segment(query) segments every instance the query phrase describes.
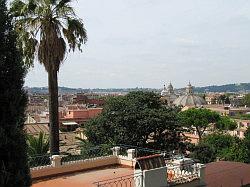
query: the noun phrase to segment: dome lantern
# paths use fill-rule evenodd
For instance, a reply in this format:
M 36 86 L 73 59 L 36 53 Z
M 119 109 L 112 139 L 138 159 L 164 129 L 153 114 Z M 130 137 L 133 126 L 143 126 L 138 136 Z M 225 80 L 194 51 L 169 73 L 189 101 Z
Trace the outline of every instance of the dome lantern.
M 186 88 L 186 94 L 188 95 L 192 95 L 193 93 L 193 87 L 190 82 L 189 83 Z

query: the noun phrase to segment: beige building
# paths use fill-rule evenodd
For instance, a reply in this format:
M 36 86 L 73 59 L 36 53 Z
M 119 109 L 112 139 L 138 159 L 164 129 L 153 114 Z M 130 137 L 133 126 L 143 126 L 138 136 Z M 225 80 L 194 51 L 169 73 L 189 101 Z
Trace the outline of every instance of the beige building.
M 218 96 L 214 94 L 208 94 L 207 96 L 206 94 L 205 100 L 208 105 L 212 105 L 217 104 L 218 100 Z
M 242 139 L 244 138 L 244 134 L 246 131 L 249 126 L 250 128 L 250 120 L 246 120 L 236 119 L 237 124 L 237 128 L 233 131 L 231 131 L 228 133 L 234 136 L 236 136 Z
M 246 107 L 233 107 L 230 105 L 208 105 L 204 106 L 204 107 L 213 111 L 215 111 L 219 113 L 224 116 L 235 116 L 237 115 L 246 114 L 250 112 L 250 108 Z

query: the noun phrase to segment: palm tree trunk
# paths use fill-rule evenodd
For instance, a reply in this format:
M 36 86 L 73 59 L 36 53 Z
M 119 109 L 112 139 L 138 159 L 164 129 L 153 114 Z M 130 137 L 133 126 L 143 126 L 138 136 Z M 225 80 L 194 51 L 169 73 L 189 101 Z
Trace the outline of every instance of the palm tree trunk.
M 57 72 L 54 68 L 50 68 L 50 69 L 48 72 L 48 76 L 49 94 L 49 111 L 50 137 L 50 153 L 53 154 L 59 154 L 59 124 L 58 105 L 58 87 L 57 76 Z

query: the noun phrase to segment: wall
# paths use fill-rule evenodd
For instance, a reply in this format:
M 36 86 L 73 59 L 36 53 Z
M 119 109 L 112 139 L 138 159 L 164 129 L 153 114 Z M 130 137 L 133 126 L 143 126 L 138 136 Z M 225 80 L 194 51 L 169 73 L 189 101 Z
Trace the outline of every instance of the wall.
M 102 108 L 91 108 L 93 109 L 88 109 L 89 111 L 89 117 L 91 118 L 95 117 L 101 113 L 102 112 Z
M 143 172 L 143 176 L 144 182 L 143 187 L 160 187 L 167 186 L 167 174 L 166 176 L 167 171 L 167 167 L 160 167 L 162 168 L 158 168 L 149 170 L 144 170 Z
M 95 117 L 102 112 L 102 108 L 87 108 L 89 109 L 75 110 L 69 110 L 65 116 L 62 118 L 86 118 L 86 119 Z
M 119 155 L 118 158 L 118 163 L 121 165 L 132 167 L 134 167 L 136 163 L 136 160 L 134 159 L 129 159 L 125 156 L 123 156 Z

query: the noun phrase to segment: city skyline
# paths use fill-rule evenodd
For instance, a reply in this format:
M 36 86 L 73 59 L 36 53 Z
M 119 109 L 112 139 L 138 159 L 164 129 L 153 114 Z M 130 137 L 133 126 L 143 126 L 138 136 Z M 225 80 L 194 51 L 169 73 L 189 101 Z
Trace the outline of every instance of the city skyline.
M 180 0 L 174 1 L 130 0 L 125 2 L 121 0 L 97 1 L 81 0 L 74 3 L 77 14 L 83 19 L 88 32 L 89 41 L 83 48 L 83 53 L 69 53 L 59 73 L 59 85 L 76 88 L 128 88 L 139 87 L 160 88 L 171 81 L 175 88 L 185 87 L 189 80 L 195 86 L 220 85 L 231 83 L 249 82 L 248 71 L 250 67 L 249 59 L 250 41 L 248 34 L 250 30 L 250 2 L 245 0 L 235 1 L 231 0 L 211 1 L 188 1 Z M 25 86 L 47 86 L 47 74 L 42 66 L 36 62 L 34 68 L 29 71 L 26 80 Z

